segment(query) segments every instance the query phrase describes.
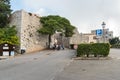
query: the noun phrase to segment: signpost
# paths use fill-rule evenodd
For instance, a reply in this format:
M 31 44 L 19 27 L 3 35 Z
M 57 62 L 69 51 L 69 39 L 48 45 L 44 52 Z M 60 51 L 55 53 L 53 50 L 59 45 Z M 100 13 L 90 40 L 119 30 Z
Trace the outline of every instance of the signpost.
M 102 29 L 98 29 L 97 31 L 96 29 L 96 35 L 97 35 L 96 37 L 98 44 L 99 42 L 100 37 L 104 34 L 103 33 Z
M 97 31 L 96 29 L 96 34 L 97 36 L 101 36 L 103 32 L 102 33 L 102 29 L 98 29 Z

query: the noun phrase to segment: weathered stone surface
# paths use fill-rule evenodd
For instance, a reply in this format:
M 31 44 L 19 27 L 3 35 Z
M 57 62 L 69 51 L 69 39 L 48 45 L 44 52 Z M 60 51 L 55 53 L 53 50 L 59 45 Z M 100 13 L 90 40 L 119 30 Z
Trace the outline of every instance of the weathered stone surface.
M 20 38 L 20 49 L 25 49 L 27 53 L 40 50 L 43 49 L 47 48 L 46 47 L 46 43 L 48 42 L 48 36 L 44 35 L 40 35 L 37 31 L 38 29 L 42 27 L 39 21 L 40 21 L 40 17 L 35 14 L 29 13 L 23 10 L 19 10 L 21 11 L 17 11 L 13 13 L 11 17 L 11 21 L 10 23 L 11 25 L 15 25 L 16 26 L 18 31 L 18 35 Z
M 80 35 L 78 31 L 76 27 L 74 30 L 74 34 L 71 38 L 70 36 L 70 44 L 80 44 L 80 42 L 81 44 Z
M 28 53 L 40 50 L 47 48 L 48 42 L 48 35 L 42 35 L 41 33 L 41 35 L 36 31 L 40 28 L 42 28 L 42 25 L 40 23 L 40 17 L 38 15 L 31 13 L 29 13 L 23 10 L 18 10 L 20 11 L 15 11 L 11 16 L 11 20 L 10 25 L 15 25 L 18 31 L 18 35 L 20 38 L 20 50 L 23 49 L 25 49 L 27 53 Z M 55 40 L 57 40 L 59 44 L 64 44 L 65 47 L 69 47 L 69 44 L 79 44 L 80 42 L 80 36 L 78 30 L 77 32 L 77 27 L 74 31 L 75 35 L 74 33 L 73 37 L 69 37 L 69 38 L 62 36 L 59 35 L 62 33 L 57 33 L 51 36 L 52 40 L 51 44 L 52 46 L 55 42 Z

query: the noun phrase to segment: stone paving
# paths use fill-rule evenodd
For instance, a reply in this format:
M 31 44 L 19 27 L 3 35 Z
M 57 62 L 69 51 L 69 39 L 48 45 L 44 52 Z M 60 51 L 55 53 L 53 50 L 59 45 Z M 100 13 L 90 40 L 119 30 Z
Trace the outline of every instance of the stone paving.
M 109 60 L 75 60 L 67 67 L 53 79 L 56 80 L 120 80 L 120 50 L 118 49 L 112 49 L 111 48 L 109 57 L 113 58 Z
M 34 53 L 28 54 L 24 54 L 20 56 L 16 56 L 13 58 L 9 58 L 5 60 L 0 60 L 0 80 L 53 80 L 56 75 L 58 74 L 67 66 L 73 61 L 71 59 L 74 55 L 75 51 L 73 50 L 66 49 L 64 50 L 46 50 Z

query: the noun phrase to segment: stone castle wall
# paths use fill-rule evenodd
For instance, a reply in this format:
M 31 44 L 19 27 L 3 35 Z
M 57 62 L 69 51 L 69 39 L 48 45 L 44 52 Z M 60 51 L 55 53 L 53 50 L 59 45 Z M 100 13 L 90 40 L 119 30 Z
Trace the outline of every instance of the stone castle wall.
M 74 30 L 74 33 L 72 37 L 70 37 L 70 40 L 69 44 L 80 44 L 81 42 L 80 35 L 76 27 Z
M 44 49 L 47 47 L 46 44 L 48 41 L 48 36 L 44 35 L 40 35 L 37 31 L 38 29 L 42 27 L 39 21 L 40 21 L 40 17 L 35 14 L 29 13 L 23 10 L 19 10 L 21 11 L 17 11 L 12 14 L 11 19 L 11 25 L 16 25 L 18 31 L 18 35 L 20 38 L 20 49 L 26 49 L 27 54 L 28 53 Z

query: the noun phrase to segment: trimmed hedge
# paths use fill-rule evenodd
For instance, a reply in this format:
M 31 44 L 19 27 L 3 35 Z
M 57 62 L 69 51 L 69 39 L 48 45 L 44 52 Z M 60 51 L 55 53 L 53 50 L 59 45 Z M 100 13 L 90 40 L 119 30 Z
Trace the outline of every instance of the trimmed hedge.
M 120 48 L 120 44 L 115 44 L 110 47 L 112 48 Z
M 77 54 L 78 57 L 82 56 L 86 56 L 89 57 L 90 55 L 94 55 L 94 57 L 96 57 L 100 56 L 105 57 L 109 55 L 110 47 L 111 46 L 107 43 L 96 43 L 92 44 L 82 44 L 78 45 Z

